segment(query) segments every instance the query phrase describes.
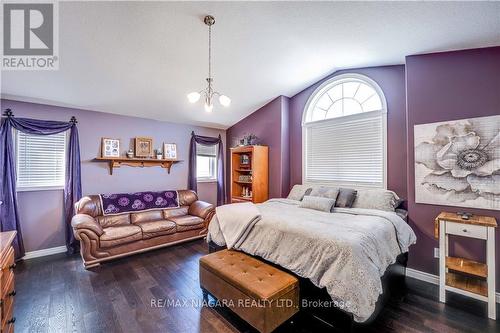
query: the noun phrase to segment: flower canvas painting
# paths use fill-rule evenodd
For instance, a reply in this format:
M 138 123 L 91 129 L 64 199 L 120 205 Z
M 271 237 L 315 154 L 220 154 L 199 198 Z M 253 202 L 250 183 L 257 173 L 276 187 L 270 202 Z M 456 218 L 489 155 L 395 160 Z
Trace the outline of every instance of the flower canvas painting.
M 491 116 L 436 123 L 415 125 L 414 129 L 415 149 L 415 198 L 417 203 L 421 203 L 445 205 L 500 210 L 500 116 Z

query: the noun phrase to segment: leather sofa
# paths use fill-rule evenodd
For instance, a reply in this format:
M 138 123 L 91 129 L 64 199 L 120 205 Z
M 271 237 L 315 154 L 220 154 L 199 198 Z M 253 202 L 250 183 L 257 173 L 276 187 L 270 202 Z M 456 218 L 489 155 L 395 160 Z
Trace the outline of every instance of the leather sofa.
M 85 268 L 98 266 L 101 262 L 171 245 L 191 240 L 202 238 L 207 234 L 208 225 L 215 212 L 215 207 L 211 204 L 198 200 L 197 194 L 190 190 L 178 190 L 179 208 L 149 210 L 115 215 L 103 215 L 100 197 L 96 195 L 85 196 L 75 204 L 75 214 L 72 219 L 72 225 L 75 238 L 80 241 L 80 250 Z

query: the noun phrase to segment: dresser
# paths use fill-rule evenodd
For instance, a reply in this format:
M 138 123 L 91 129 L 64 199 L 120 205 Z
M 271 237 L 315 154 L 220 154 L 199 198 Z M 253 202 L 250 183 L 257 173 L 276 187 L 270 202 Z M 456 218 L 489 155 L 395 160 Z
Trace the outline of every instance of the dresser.
M 496 316 L 495 283 L 495 229 L 498 225 L 494 217 L 473 215 L 465 219 L 455 213 L 447 212 L 442 212 L 435 218 L 435 235 L 439 240 L 439 298 L 440 302 L 446 302 L 446 291 L 454 292 L 483 301 L 488 302 L 488 317 L 495 320 Z M 462 236 L 458 241 L 466 241 L 466 238 L 473 238 L 483 240 L 484 242 L 486 257 L 486 263 L 479 262 L 454 256 L 450 256 L 448 251 L 449 235 Z
M 0 310 L 1 333 L 8 332 L 14 332 L 15 317 L 13 316 L 14 298 L 16 294 L 14 280 L 14 269 L 16 265 L 14 261 L 14 250 L 12 244 L 16 235 L 16 231 L 9 231 L 5 232 L 0 232 L 0 291 L 1 295 L 0 302 L 1 312 Z

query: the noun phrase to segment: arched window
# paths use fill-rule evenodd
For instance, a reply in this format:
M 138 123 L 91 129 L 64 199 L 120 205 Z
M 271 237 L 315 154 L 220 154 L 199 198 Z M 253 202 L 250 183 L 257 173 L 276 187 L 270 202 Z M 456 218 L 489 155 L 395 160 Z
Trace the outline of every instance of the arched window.
M 375 81 L 365 76 L 357 74 L 344 74 L 333 77 L 325 82 L 311 95 L 304 110 L 302 126 L 303 130 L 303 183 L 314 183 L 356 187 L 386 188 L 386 117 L 387 111 L 385 98 L 382 91 Z

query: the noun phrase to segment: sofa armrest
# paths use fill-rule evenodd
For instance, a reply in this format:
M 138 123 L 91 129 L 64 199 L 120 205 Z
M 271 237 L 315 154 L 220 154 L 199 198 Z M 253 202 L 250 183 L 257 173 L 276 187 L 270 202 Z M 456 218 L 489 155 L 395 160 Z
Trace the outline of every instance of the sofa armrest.
M 78 230 L 82 229 L 86 229 L 90 230 L 96 234 L 97 236 L 101 236 L 104 232 L 102 227 L 101 226 L 94 218 L 89 215 L 85 214 L 75 214 L 71 220 L 71 224 L 75 232 Z
M 189 206 L 188 213 L 190 215 L 198 216 L 199 217 L 203 219 L 206 219 L 211 212 L 215 210 L 215 207 L 211 204 L 203 201 L 197 200 Z

